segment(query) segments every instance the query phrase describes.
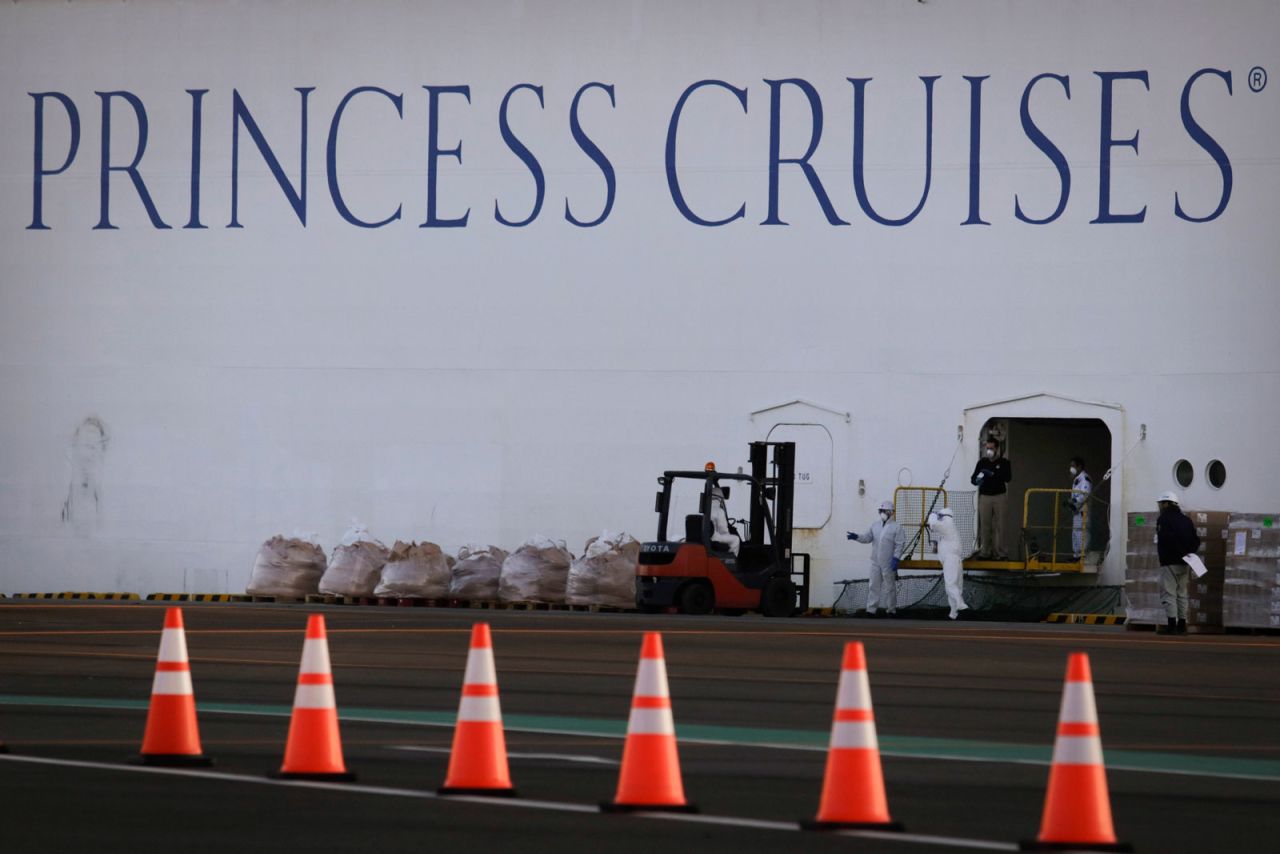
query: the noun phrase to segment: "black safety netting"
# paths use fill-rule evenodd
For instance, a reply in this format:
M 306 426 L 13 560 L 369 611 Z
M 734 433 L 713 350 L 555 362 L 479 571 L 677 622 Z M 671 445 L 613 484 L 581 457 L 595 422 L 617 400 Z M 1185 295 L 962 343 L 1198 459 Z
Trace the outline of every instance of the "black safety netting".
M 1056 584 L 1045 578 L 1001 578 L 989 576 L 965 576 L 962 595 L 971 609 L 966 616 L 982 620 L 1040 622 L 1053 613 L 1094 614 L 1102 615 L 1123 614 L 1123 586 L 1085 586 Z M 900 617 L 933 618 L 946 616 L 949 608 L 941 572 L 924 574 L 900 575 L 896 585 L 897 610 Z M 837 582 L 842 588 L 833 607 L 834 613 L 851 614 L 865 610 L 869 582 L 863 579 Z

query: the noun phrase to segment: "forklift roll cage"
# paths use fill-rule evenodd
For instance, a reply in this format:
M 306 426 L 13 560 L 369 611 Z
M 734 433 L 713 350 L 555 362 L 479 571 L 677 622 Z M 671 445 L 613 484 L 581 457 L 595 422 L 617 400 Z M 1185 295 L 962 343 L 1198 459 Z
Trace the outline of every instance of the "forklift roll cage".
M 655 511 L 659 514 L 657 541 L 668 542 L 671 497 L 675 481 L 682 479 L 705 482 L 699 501 L 699 530 L 696 538 L 690 536 L 689 523 L 694 513 L 686 517 L 685 537 L 687 541 L 709 544 L 712 525 L 710 512 L 714 489 L 719 486 L 727 503 L 732 490 L 724 481 L 736 481 L 748 485 L 751 493 L 749 518 L 745 520 L 728 519 L 731 524 L 736 521 L 746 521 L 746 532 L 738 532 L 743 545 L 771 546 L 774 560 L 781 563 L 782 555 L 777 549 L 776 530 L 768 503 L 775 495 L 775 489 L 760 484 L 749 475 L 722 473 L 711 470 L 707 471 L 665 471 L 659 481 L 663 488 L 655 497 Z M 761 535 L 768 532 L 768 543 Z

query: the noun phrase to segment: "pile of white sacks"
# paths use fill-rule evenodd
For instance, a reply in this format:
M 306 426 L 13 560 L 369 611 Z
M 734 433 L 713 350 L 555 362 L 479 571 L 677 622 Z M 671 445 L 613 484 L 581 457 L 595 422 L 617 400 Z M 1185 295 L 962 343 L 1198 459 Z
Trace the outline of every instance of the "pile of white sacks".
M 534 535 L 510 553 L 494 545 L 465 545 L 452 557 L 432 542 L 396 542 L 390 549 L 370 535 L 366 527 L 355 523 L 327 559 L 315 535 L 295 534 L 291 539 L 275 535 L 261 546 L 246 591 L 250 595 L 300 598 L 314 593 L 352 597 L 447 599 L 635 607 L 635 567 L 641 544 L 628 534 L 605 531 L 587 541 L 580 557 L 575 557 L 562 541 Z

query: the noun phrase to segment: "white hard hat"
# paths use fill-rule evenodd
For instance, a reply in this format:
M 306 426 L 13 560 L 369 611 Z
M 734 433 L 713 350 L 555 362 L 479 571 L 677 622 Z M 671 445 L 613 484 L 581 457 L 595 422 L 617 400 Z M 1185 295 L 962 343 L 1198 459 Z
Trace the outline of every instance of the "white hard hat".
M 883 501 L 879 506 L 879 510 L 884 511 L 894 511 L 894 506 L 893 502 L 889 501 Z
M 1180 504 L 1177 494 L 1172 491 L 1166 491 L 1161 494 L 1157 500 L 1157 503 L 1168 502 L 1175 504 Z
M 951 508 L 947 507 L 944 507 L 937 510 L 936 513 L 940 518 L 944 516 L 953 518 L 953 512 Z

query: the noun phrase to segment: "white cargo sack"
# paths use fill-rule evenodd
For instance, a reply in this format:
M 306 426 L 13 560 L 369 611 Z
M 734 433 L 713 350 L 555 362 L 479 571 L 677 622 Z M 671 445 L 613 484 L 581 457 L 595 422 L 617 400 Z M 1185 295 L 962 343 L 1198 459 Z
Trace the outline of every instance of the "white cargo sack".
M 524 543 L 507 557 L 503 564 L 499 581 L 499 600 L 505 602 L 527 602 L 562 603 L 565 599 L 565 587 L 572 556 L 567 550 L 563 541 L 554 541 L 541 536 L 535 536 Z
M 382 569 L 388 558 L 387 548 L 381 543 L 372 539 L 367 530 L 357 522 L 353 522 L 353 526 L 344 536 L 341 544 L 335 548 L 324 574 L 320 581 L 319 592 L 323 594 L 356 597 L 372 597 L 380 579 Z
M 266 541 L 259 549 L 246 591 L 248 595 L 300 598 L 316 592 L 326 566 L 326 555 L 318 544 L 299 537 L 288 538 L 278 535 Z
M 439 546 L 433 543 L 407 543 L 396 541 L 382 570 L 381 579 L 374 592 L 376 597 L 440 599 L 449 597 L 451 578 L 449 562 Z
M 499 581 L 502 566 L 507 556 L 507 552 L 495 546 L 472 545 L 462 546 L 452 566 L 452 576 L 448 594 L 454 598 L 481 601 L 492 601 L 498 599 Z
M 607 530 L 587 541 L 583 555 L 572 562 L 567 577 L 565 602 L 576 605 L 597 605 L 629 609 L 635 607 L 635 579 L 640 543 L 627 533 L 614 533 Z

